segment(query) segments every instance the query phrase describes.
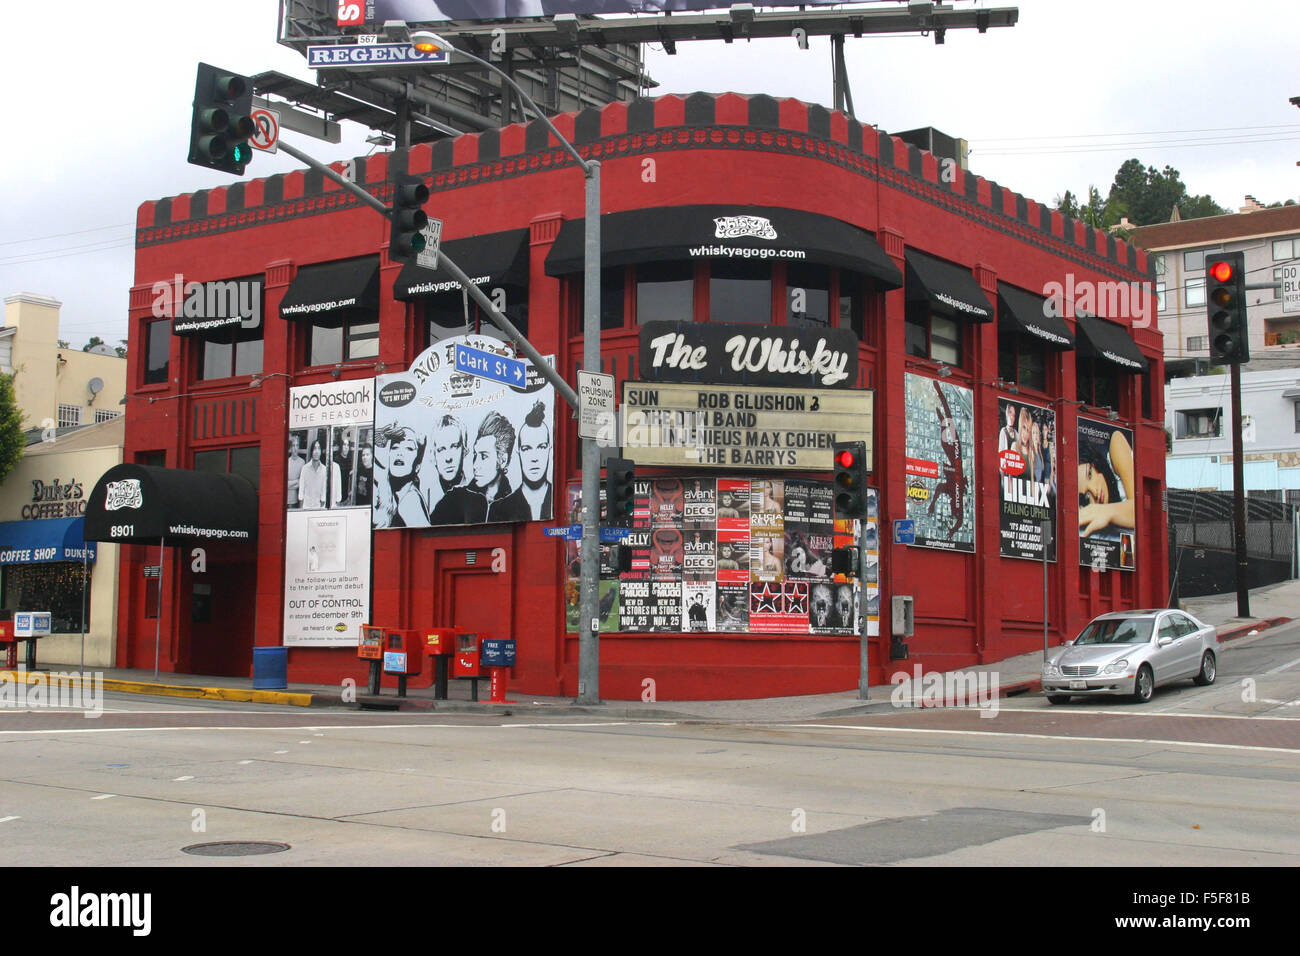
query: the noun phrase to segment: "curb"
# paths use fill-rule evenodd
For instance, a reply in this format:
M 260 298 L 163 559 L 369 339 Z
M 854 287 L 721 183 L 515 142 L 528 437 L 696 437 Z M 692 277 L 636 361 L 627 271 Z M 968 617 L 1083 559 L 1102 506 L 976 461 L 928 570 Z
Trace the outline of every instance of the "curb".
M 102 678 L 97 682 L 103 690 L 152 696 L 259 703 L 306 707 L 312 705 L 313 694 L 305 693 L 167 684 Z M 49 686 L 51 671 L 10 671 L 0 671 L 0 679 Z M 74 685 L 79 684 L 84 678 L 80 674 L 68 673 L 55 678 L 56 684 L 66 681 Z
M 1289 623 L 1293 620 L 1287 617 L 1276 617 L 1257 621 L 1238 626 L 1226 632 L 1219 632 L 1217 636 L 1220 642 L 1228 641 L 1249 635 L 1253 631 L 1259 631 Z

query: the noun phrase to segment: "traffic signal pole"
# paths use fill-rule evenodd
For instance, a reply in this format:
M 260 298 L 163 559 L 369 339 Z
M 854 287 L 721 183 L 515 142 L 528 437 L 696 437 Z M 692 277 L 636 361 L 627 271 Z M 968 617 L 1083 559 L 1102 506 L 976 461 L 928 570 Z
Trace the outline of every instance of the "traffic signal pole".
M 1241 414 L 1241 375 L 1239 362 L 1230 365 L 1230 380 L 1232 415 L 1234 535 L 1236 565 L 1237 617 L 1246 618 L 1250 616 L 1249 604 L 1248 571 L 1246 540 L 1246 514 L 1244 486 L 1243 440 Z

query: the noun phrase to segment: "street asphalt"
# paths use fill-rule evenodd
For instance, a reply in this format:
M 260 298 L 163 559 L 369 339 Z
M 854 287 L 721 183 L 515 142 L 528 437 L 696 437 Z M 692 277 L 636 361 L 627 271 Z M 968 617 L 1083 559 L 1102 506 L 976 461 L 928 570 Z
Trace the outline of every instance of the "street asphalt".
M 382 701 L 367 697 L 358 687 L 362 704 L 388 708 L 436 710 L 440 712 L 552 716 L 586 715 L 623 719 L 765 722 L 847 716 L 895 706 L 889 701 L 894 685 L 872 686 L 864 701 L 856 690 L 816 695 L 737 700 L 632 702 L 610 701 L 595 705 L 579 705 L 569 698 L 543 697 L 507 691 L 507 704 L 487 703 L 487 680 L 480 681 L 480 701 L 471 701 L 470 681 L 451 680 L 448 701 L 434 701 L 433 688 L 410 688 L 405 699 L 396 698 L 394 690 L 385 689 Z M 343 700 L 339 686 L 291 684 L 282 690 L 254 689 L 252 678 L 162 673 L 155 681 L 152 670 L 103 668 L 104 691 L 164 697 L 235 701 L 303 707 L 357 707 Z M 1253 590 L 1249 596 L 1250 617 L 1239 617 L 1236 593 L 1183 600 L 1183 609 L 1217 628 L 1222 642 L 1300 618 L 1300 579 Z M 997 673 L 995 685 L 1003 697 L 1039 693 L 1042 652 L 1032 652 L 992 663 L 962 669 L 963 674 Z M 0 677 L 39 681 L 42 669 L 60 670 L 64 665 L 46 664 L 31 674 L 0 671 Z

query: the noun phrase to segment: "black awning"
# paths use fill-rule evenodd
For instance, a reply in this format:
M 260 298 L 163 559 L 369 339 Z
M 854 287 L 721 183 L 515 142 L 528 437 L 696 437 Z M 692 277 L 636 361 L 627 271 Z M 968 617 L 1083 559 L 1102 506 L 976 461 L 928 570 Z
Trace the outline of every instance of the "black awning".
M 123 463 L 110 468 L 96 483 L 86 504 L 84 540 L 142 544 L 165 542 L 171 544 L 193 541 L 256 541 L 259 509 L 256 490 L 246 478 L 231 474 L 203 472 Z
M 1149 367 L 1146 359 L 1125 327 L 1109 321 L 1079 312 L 1076 316 L 1076 325 L 1078 333 L 1078 349 L 1081 356 L 1105 359 L 1130 374 L 1145 373 Z
M 335 317 L 344 310 L 357 309 L 377 311 L 379 302 L 378 291 L 379 260 L 377 256 L 315 264 L 301 267 L 282 300 L 279 311 L 282 318 L 293 319 L 324 317 Z
M 998 319 L 999 329 L 1028 335 L 1055 349 L 1068 350 L 1075 348 L 1075 337 L 1061 316 L 1055 302 L 1003 283 L 998 283 Z
M 903 285 L 899 270 L 870 233 L 840 220 L 808 212 L 774 207 L 692 205 L 635 210 L 604 215 L 601 219 L 602 267 L 698 259 L 729 261 L 775 260 L 815 263 L 862 272 L 891 289 Z M 585 225 L 582 219 L 565 221 L 546 259 L 546 274 L 556 276 L 583 272 Z
M 477 285 L 489 287 L 527 288 L 529 271 L 527 229 L 518 229 L 442 242 L 439 257 L 445 254 Z M 394 298 L 403 301 L 417 300 L 425 297 L 450 293 L 460 293 L 461 287 L 443 267 L 430 271 L 410 260 L 405 264 L 394 285 Z
M 910 249 L 906 253 L 907 277 L 906 300 L 925 302 L 941 314 L 974 322 L 990 322 L 994 316 L 992 305 L 969 270 L 962 266 Z

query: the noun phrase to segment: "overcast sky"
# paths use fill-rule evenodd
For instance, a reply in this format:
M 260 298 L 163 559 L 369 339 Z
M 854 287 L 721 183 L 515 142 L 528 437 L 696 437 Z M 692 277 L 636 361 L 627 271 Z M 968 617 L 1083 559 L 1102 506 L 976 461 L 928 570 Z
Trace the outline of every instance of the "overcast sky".
M 1106 193 L 1117 167 L 1130 156 L 1157 167 L 1174 166 L 1192 194 L 1206 193 L 1234 211 L 1249 192 L 1264 203 L 1300 197 L 1300 111 L 1287 100 L 1300 94 L 1300 2 L 1170 2 L 1022 0 L 1018 26 L 986 32 L 949 30 L 943 46 L 916 35 L 848 39 L 846 51 L 856 116 L 889 132 L 929 125 L 970 141 L 972 170 L 1044 203 L 1067 189 L 1084 194 L 1091 183 Z M 4 82 L 0 114 L 6 134 L 0 167 L 0 295 L 26 290 L 62 300 L 61 336 L 79 347 L 95 334 L 115 345 L 126 333 L 127 291 L 133 281 L 133 222 L 140 202 L 232 182 L 233 177 L 186 163 L 195 63 L 201 60 L 249 74 L 273 69 L 313 81 L 301 56 L 277 44 L 277 0 L 221 0 L 213 3 L 141 0 L 126 4 L 65 0 L 57 6 L 64 37 L 47 16 L 10 23 L 0 74 Z M 815 40 L 802 52 L 792 38 L 733 43 L 682 43 L 673 57 L 651 46 L 648 71 L 660 84 L 655 93 L 762 92 L 831 105 L 828 41 Z M 344 143 L 334 146 L 291 133 L 294 143 L 326 162 L 366 154 L 365 132 L 345 127 Z M 291 158 L 256 154 L 248 178 L 296 168 Z M 1212 55 L 1231 64 L 1217 71 Z

